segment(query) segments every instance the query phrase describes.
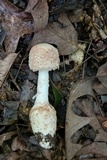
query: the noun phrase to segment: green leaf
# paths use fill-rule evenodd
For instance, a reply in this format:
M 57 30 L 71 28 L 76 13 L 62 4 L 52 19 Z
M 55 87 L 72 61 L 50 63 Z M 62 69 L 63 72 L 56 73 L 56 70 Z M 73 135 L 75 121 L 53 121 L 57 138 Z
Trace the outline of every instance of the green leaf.
M 52 84 L 52 89 L 54 96 L 55 100 L 54 98 L 54 107 L 57 108 L 57 107 L 60 103 L 63 97 L 63 96 L 56 86 L 55 86 L 53 82 L 51 80 Z

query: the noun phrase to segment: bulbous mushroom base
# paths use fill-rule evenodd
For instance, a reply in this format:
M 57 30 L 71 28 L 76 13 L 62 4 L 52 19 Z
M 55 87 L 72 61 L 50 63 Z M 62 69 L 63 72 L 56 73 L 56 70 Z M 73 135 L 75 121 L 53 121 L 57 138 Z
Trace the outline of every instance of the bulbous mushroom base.
M 30 117 L 31 125 L 33 132 L 35 135 L 36 139 L 41 147 L 46 148 L 44 149 L 49 149 L 53 147 L 55 140 L 54 136 L 55 138 L 56 126 L 57 119 L 56 116 L 56 112 L 54 108 L 50 105 L 45 105 L 47 106 L 37 107 L 37 109 L 34 105 L 34 108 L 33 106 L 30 112 Z
M 38 143 L 42 148 L 49 149 L 53 147 L 54 147 L 55 143 L 55 135 L 53 138 L 50 134 L 44 135 L 40 132 L 39 133 L 35 133 L 35 137 Z

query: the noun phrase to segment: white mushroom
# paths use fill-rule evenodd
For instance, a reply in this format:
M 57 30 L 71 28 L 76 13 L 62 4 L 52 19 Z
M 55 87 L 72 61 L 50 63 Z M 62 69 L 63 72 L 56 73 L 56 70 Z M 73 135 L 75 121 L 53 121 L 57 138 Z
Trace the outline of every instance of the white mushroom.
M 29 65 L 30 69 L 34 71 L 38 71 L 39 70 L 38 76 L 37 91 L 36 100 L 33 107 L 31 108 L 30 115 L 30 120 L 32 129 L 38 142 L 40 146 L 46 149 L 48 149 L 52 147 L 56 130 L 56 122 L 57 124 L 56 112 L 53 106 L 49 104 L 48 97 L 49 79 L 49 75 L 48 71 L 57 69 L 58 67 L 59 69 L 59 57 L 58 50 L 50 44 L 42 43 L 43 44 L 38 44 L 32 47 L 29 54 Z

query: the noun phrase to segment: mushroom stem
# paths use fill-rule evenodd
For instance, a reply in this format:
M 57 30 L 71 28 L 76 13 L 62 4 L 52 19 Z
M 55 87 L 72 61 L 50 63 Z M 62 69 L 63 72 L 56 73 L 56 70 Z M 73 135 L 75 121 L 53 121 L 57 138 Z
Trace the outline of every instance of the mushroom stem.
M 29 114 L 32 130 L 35 135 L 37 141 L 40 146 L 46 149 L 49 149 L 53 147 L 54 145 L 55 139 L 56 125 L 57 120 L 55 108 L 50 104 L 49 105 L 48 97 L 49 79 L 49 75 L 48 71 L 54 70 L 58 68 L 59 68 L 59 54 L 57 49 L 51 45 L 46 43 L 41 43 L 43 44 L 38 44 L 32 47 L 29 54 L 29 66 L 31 70 L 35 71 L 39 71 L 38 75 L 37 90 L 36 100 L 34 105 L 31 109 Z
M 38 107 L 45 106 L 47 104 L 49 104 L 48 98 L 48 94 L 49 82 L 49 75 L 48 71 L 44 70 L 40 70 L 38 73 L 38 76 L 37 89 L 36 101 L 35 102 L 34 107 Z

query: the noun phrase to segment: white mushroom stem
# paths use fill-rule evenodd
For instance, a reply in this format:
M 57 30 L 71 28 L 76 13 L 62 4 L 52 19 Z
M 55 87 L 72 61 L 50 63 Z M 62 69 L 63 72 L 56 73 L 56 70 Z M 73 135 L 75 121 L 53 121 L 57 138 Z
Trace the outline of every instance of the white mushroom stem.
M 37 89 L 36 101 L 35 102 L 34 107 L 45 106 L 47 104 L 49 104 L 48 98 L 48 94 L 49 82 L 49 75 L 48 71 L 44 70 L 40 70 L 38 73 L 38 76 Z
M 38 142 L 40 146 L 46 149 L 48 149 L 52 148 L 54 143 L 53 142 L 56 130 L 56 123 L 57 121 L 56 112 L 53 106 L 49 104 L 48 97 L 49 79 L 49 75 L 48 71 L 44 70 L 40 70 L 38 73 L 37 91 L 36 100 L 34 105 L 30 111 L 30 118 L 32 129 L 34 133 L 37 138 Z

